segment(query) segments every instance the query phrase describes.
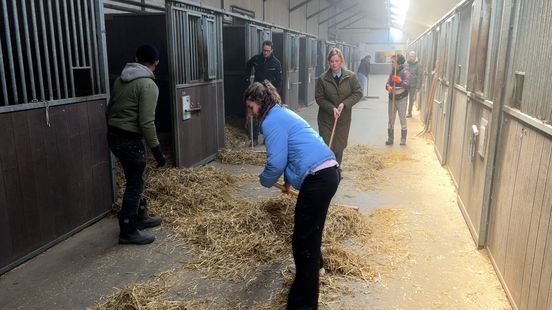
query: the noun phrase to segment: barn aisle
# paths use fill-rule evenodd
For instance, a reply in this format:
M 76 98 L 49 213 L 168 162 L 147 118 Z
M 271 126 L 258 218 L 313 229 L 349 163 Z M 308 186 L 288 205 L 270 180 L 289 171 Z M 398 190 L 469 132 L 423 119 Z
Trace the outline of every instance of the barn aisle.
M 385 75 L 370 76 L 370 98 L 355 105 L 348 149 L 343 163 L 344 177 L 335 200 L 336 203 L 357 206 L 372 219 L 369 261 L 376 276 L 370 281 L 349 281 L 343 284 L 346 288 L 341 296 L 331 298 L 323 297 L 322 309 L 510 309 L 509 303 L 490 262 L 486 250 L 477 250 L 456 202 L 455 188 L 448 173 L 439 163 L 433 150 L 433 145 L 427 137 L 415 137 L 422 128 L 417 113 L 409 120 L 409 136 L 406 146 L 385 147 L 387 114 L 384 85 Z M 76 309 L 90 307 L 115 291 L 132 283 L 152 280 L 154 276 L 170 270 L 168 281 L 176 283 L 169 296 L 173 299 L 194 296 L 236 301 L 247 308 L 251 300 L 261 301 L 280 288 L 280 275 L 273 266 L 268 266 L 264 273 L 256 277 L 256 285 L 244 285 L 205 279 L 196 272 L 179 268 L 194 255 L 183 247 L 176 249 L 168 236 L 172 231 L 165 225 L 153 230 L 157 237 L 156 243 L 142 247 L 116 245 L 117 226 L 115 218 L 108 217 L 50 249 L 41 255 L 0 277 L 0 309 Z M 254 197 L 278 195 L 276 191 L 262 189 L 253 177 L 244 186 L 244 194 Z M 211 164 L 236 174 L 257 174 L 261 169 L 257 166 L 231 166 L 215 163 Z M 315 126 L 317 106 L 313 105 L 298 112 Z M 365 178 L 362 173 L 368 171 L 371 159 L 375 160 L 384 159 L 381 167 Z M 362 157 L 367 155 L 381 154 L 374 157 Z

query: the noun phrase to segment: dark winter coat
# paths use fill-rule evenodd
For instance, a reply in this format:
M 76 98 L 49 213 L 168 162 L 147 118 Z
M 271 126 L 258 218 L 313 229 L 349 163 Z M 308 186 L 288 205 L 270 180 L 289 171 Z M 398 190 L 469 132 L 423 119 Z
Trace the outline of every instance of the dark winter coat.
M 251 73 L 251 69 L 254 68 L 255 72 L 254 81 L 259 82 L 266 80 L 268 80 L 275 86 L 277 90 L 281 91 L 282 79 L 282 67 L 280 62 L 273 54 L 266 60 L 262 54 L 262 53 L 252 57 L 246 64 L 246 74 L 248 78 Z
M 418 89 L 421 87 L 422 77 L 422 69 L 420 64 L 418 60 L 415 60 L 417 61 L 411 63 L 410 61 L 406 63 L 408 63 L 408 68 L 410 72 L 411 77 L 410 78 L 410 85 L 411 89 Z
M 337 108 L 340 103 L 344 103 L 344 108 L 338 120 L 334 137 L 331 148 L 335 153 L 344 150 L 347 144 L 351 121 L 352 108 L 363 96 L 362 90 L 357 76 L 351 71 L 342 68 L 342 74 L 338 86 L 333 77 L 330 68 L 318 78 L 315 90 L 315 96 L 316 102 L 319 106 L 318 117 L 318 123 L 319 133 L 327 144 L 329 143 L 334 122 L 334 117 L 333 108 Z

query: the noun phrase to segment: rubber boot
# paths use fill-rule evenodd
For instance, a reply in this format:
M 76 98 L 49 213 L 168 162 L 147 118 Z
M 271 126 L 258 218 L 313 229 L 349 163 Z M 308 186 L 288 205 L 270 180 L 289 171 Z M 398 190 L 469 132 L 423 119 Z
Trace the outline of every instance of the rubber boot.
M 406 145 L 407 131 L 408 130 L 404 129 L 402 130 L 401 131 L 401 140 L 400 145 Z
M 392 145 L 394 142 L 394 130 L 392 129 L 388 129 L 388 140 L 384 143 L 387 145 Z
M 119 239 L 119 244 L 133 244 L 142 245 L 151 243 L 156 239 L 153 235 L 143 232 L 137 229 L 136 223 L 137 217 L 136 215 L 130 216 L 121 216 L 120 214 L 119 219 L 120 232 Z
M 147 202 L 145 199 L 141 199 L 140 204 L 138 209 L 137 224 L 137 229 L 142 230 L 146 228 L 148 228 L 155 227 L 160 225 L 162 221 L 161 217 L 157 216 L 149 216 L 148 211 Z

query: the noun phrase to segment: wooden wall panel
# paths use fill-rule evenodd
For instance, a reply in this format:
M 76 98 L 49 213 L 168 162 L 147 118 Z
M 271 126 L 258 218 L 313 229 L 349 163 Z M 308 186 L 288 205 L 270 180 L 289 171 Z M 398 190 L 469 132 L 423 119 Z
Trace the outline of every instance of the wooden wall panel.
M 539 164 L 541 155 L 542 143 L 537 141 L 538 136 L 536 132 L 522 127 L 521 132 L 521 148 L 515 180 L 508 180 L 515 183 L 513 190 L 514 194 L 512 201 L 510 219 L 507 232 L 507 240 L 503 275 L 506 282 L 517 305 L 521 297 L 521 286 L 523 278 L 523 267 L 527 243 L 528 231 L 536 185 Z
M 507 241 L 507 233 L 509 225 L 514 185 L 510 180 L 515 180 L 516 175 L 521 142 L 520 136 L 521 132 L 521 125 L 509 118 L 506 118 L 503 125 L 496 164 L 497 171 L 494 178 L 494 183 L 492 197 L 493 197 L 490 214 L 490 218 L 487 247 L 501 277 L 504 270 Z
M 451 112 L 451 124 L 449 148 L 447 155 L 447 165 L 454 181 L 457 186 L 460 184 L 461 176 L 461 166 L 462 158 L 464 155 L 464 130 L 466 122 L 467 100 L 467 95 L 464 93 L 454 89 L 453 102 Z
M 475 156 L 470 161 L 469 152 L 469 148 L 472 131 L 471 126 L 475 124 L 479 125 L 482 117 L 489 121 L 487 128 L 490 128 L 491 120 L 491 112 L 482 105 L 472 100 L 468 104 L 468 110 L 465 122 L 463 142 L 464 147 L 461 159 L 461 180 L 458 187 L 459 196 L 461 200 L 464 213 L 474 239 L 477 240 L 479 235 L 482 207 L 483 192 L 485 179 L 485 171 L 487 157 L 481 157 L 478 153 L 477 145 L 478 140 L 476 142 Z M 478 139 L 482 139 L 481 135 Z
M 546 243 L 546 230 L 549 226 L 551 209 L 550 201 L 552 184 L 552 171 L 550 171 L 552 144 L 550 140 L 545 142 L 541 156 L 537 179 L 537 185 L 535 189 L 535 197 L 531 214 L 531 220 L 529 226 L 529 233 L 525 258 L 521 296 L 521 300 L 518 306 L 522 309 L 536 309 L 538 290 L 543 264 L 544 251 Z
M 438 88 L 437 94 L 434 100 L 439 100 L 440 103 L 434 101 L 434 105 L 432 117 L 432 126 L 431 131 L 433 135 L 435 143 L 435 147 L 438 153 L 438 156 L 442 162 L 443 158 L 442 159 L 444 147 L 445 123 L 444 106 L 446 103 L 446 96 L 448 87 L 441 82 Z
M 0 122 L 4 125 L 0 134 L 0 247 L 0 270 L 5 271 L 16 262 L 26 257 L 42 247 L 52 244 L 86 223 L 109 211 L 111 207 L 111 175 L 107 147 L 105 117 L 105 100 L 50 107 L 49 112 L 51 127 L 46 126 L 46 113 L 44 109 L 37 109 L 0 114 Z
M 12 198 L 14 193 L 8 191 L 14 186 L 11 186 L 12 181 L 11 172 L 7 169 L 14 169 L 11 165 L 13 162 L 13 154 L 15 151 L 13 148 L 13 128 L 10 114 L 0 114 L 0 123 L 4 125 L 1 131 L 0 129 L 0 141 L 7 144 L 10 147 L 4 148 L 0 148 L 0 249 L 2 249 L 2 253 L 0 256 L 0 266 L 6 265 L 13 260 L 15 255 L 14 253 L 13 242 L 10 220 L 10 213 L 13 203 L 13 199 Z

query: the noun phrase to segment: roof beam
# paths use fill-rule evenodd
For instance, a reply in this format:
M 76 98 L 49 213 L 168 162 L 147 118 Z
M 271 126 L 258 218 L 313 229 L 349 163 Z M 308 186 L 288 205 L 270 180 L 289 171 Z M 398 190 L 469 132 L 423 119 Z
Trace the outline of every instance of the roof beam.
M 300 3 L 289 9 L 289 12 L 292 12 L 307 4 L 313 0 L 304 0 L 304 1 Z
M 336 26 L 340 24 L 349 20 L 350 20 L 350 18 L 357 16 L 360 14 L 364 14 L 363 13 L 362 11 L 358 11 L 353 14 L 333 24 L 328 26 L 328 28 L 331 28 Z
M 329 9 L 330 8 L 336 6 L 332 4 L 331 4 L 326 7 L 314 13 L 313 13 L 306 18 L 307 20 L 318 15 L 319 14 Z
M 328 17 L 322 21 L 319 22 L 319 25 L 324 23 L 330 20 L 331 19 L 336 17 L 344 13 L 357 6 L 359 4 L 357 3 L 354 4 L 346 9 L 343 10 L 329 17 Z
M 360 16 L 357 20 L 356 18 L 355 20 L 340 28 L 341 29 L 345 29 L 350 26 L 356 23 L 366 17 L 366 15 L 362 15 L 364 16 Z

